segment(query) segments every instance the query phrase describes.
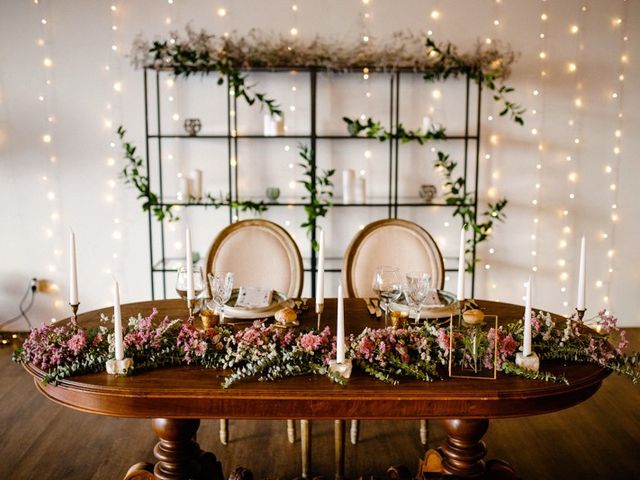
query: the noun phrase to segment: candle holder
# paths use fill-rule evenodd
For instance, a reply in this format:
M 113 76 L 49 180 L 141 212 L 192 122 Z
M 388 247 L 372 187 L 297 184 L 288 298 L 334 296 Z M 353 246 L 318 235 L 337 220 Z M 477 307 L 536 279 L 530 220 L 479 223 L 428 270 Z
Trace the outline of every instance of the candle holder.
M 583 321 L 584 316 L 587 308 L 581 309 L 576 308 L 577 315 L 579 320 L 582 321 Z
M 521 352 L 516 352 L 516 365 L 521 368 L 526 370 L 535 371 L 539 371 L 540 361 L 538 355 L 534 352 L 526 356 Z
M 75 304 L 69 303 L 72 313 L 72 318 L 74 322 L 77 321 L 77 313 L 79 305 L 79 302 Z
M 197 304 L 197 299 L 193 298 L 195 299 L 189 299 L 188 298 L 187 303 L 189 314 L 189 318 L 192 319 L 193 317 L 195 308 Z
M 106 365 L 106 370 L 108 374 L 117 375 L 125 375 L 129 373 L 133 369 L 134 363 L 132 358 L 124 358 L 121 360 L 114 359 L 107 360 Z
M 343 362 L 339 363 L 335 360 L 329 360 L 329 370 L 338 375 L 346 379 L 350 378 L 352 370 L 352 359 L 345 359 Z
M 317 330 L 320 330 L 321 322 L 321 318 L 324 308 L 324 303 L 316 303 L 315 307 L 315 311 L 317 315 Z

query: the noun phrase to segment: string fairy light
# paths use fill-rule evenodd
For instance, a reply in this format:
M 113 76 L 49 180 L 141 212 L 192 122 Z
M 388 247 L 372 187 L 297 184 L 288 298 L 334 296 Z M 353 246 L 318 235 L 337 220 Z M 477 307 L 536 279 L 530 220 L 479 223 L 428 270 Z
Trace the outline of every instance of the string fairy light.
M 43 228 L 44 236 L 49 240 L 52 253 L 51 259 L 47 266 L 47 272 L 54 280 L 53 285 L 57 286 L 55 279 L 63 272 L 63 267 L 64 262 L 62 257 L 63 233 L 60 210 L 60 195 L 57 193 L 60 189 L 59 161 L 56 152 L 55 131 L 56 121 L 54 97 L 55 69 L 55 60 L 53 56 L 50 14 L 51 3 L 34 2 L 34 6 L 38 9 L 39 25 L 39 33 L 36 43 L 43 53 L 42 60 L 42 74 L 43 84 L 41 93 L 37 96 L 37 101 L 41 104 L 45 119 L 44 130 L 40 135 L 45 158 L 43 172 L 39 177 L 39 181 L 45 193 L 46 203 L 50 208 L 48 222 Z M 62 299 L 62 292 L 56 288 L 51 288 L 49 299 L 55 316 L 51 318 L 52 323 L 65 314 Z
M 607 270 L 603 275 L 606 279 L 606 289 L 603 299 L 605 306 L 609 304 L 612 291 L 612 282 L 615 270 L 615 252 L 617 225 L 620 219 L 618 214 L 619 192 L 617 187 L 620 177 L 620 169 L 622 153 L 624 108 L 624 92 L 626 72 L 629 61 L 626 51 L 629 39 L 628 22 L 628 2 L 624 1 L 623 6 L 623 12 L 621 17 L 613 17 L 611 24 L 612 29 L 619 32 L 620 58 L 613 89 L 614 94 L 610 97 L 616 108 L 617 114 L 613 134 L 612 159 L 608 161 L 604 168 L 605 173 L 613 178 L 609 185 L 610 199 L 609 233 L 602 233 L 602 239 L 608 241 L 608 246 L 606 254 L 606 266 Z
M 114 134 L 114 124 L 121 124 L 122 114 L 122 94 L 124 90 L 124 83 L 122 79 L 121 58 L 119 53 L 120 35 L 120 24 L 121 0 L 112 0 L 107 11 L 110 21 L 110 43 L 112 47 L 107 53 L 107 68 L 103 68 L 107 84 L 112 86 L 105 97 L 110 99 L 105 105 L 103 125 L 108 143 L 105 171 L 107 178 L 104 184 L 104 201 L 108 216 L 112 218 L 109 235 L 113 242 L 110 257 L 105 259 L 106 266 L 102 270 L 109 282 L 114 273 L 124 279 L 120 274 L 122 262 L 121 261 L 123 245 L 120 218 L 122 214 L 122 202 L 118 200 L 121 196 L 117 194 L 118 183 L 116 179 L 115 158 L 117 154 L 115 150 L 116 141 Z

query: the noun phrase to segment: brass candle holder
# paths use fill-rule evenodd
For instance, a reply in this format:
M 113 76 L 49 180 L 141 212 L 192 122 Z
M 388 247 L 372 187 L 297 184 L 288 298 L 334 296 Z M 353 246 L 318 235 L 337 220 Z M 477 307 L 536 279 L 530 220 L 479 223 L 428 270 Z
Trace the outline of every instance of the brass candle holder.
M 577 316 L 578 314 L 578 319 L 582 322 L 586 311 L 586 307 L 585 309 L 580 309 L 576 308 Z
M 75 304 L 69 303 L 72 313 L 72 319 L 75 321 L 73 322 L 77 321 L 77 313 L 79 305 L 79 302 Z
M 195 299 L 187 299 L 187 303 L 189 314 L 189 318 L 191 319 L 193 318 L 194 310 L 197 304 L 197 299 L 193 298 Z
M 315 307 L 315 311 L 317 315 L 317 330 L 320 330 L 321 322 L 321 318 L 324 308 L 324 303 L 316 303 Z

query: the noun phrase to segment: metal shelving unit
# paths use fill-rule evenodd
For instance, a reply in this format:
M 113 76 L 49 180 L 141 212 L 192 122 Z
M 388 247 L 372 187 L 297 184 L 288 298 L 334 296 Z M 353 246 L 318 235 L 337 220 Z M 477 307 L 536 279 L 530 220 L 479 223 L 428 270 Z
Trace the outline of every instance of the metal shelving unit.
M 371 138 L 342 135 L 329 135 L 317 134 L 317 75 L 325 70 L 317 68 L 295 68 L 298 72 L 308 74 L 310 109 L 310 127 L 308 135 L 286 135 L 266 136 L 250 134 L 237 135 L 237 115 L 232 115 L 232 111 L 237 112 L 237 99 L 227 94 L 227 134 L 205 134 L 193 136 L 182 134 L 163 133 L 161 124 L 160 76 L 167 72 L 146 68 L 143 73 L 144 88 L 145 138 L 146 167 L 151 179 L 151 168 L 150 148 L 157 148 L 157 177 L 153 181 L 157 183 L 161 205 L 171 205 L 191 208 L 206 207 L 206 203 L 173 201 L 164 196 L 162 148 L 164 139 L 183 139 L 197 142 L 226 140 L 228 157 L 227 181 L 229 198 L 238 201 L 240 197 L 238 183 L 238 162 L 232 163 L 230 158 L 238 158 L 238 142 L 257 140 L 275 140 L 279 139 L 308 140 L 312 154 L 313 169 L 316 170 L 317 140 L 344 141 L 377 141 Z M 473 203 L 469 205 L 477 216 L 480 144 L 481 104 L 482 88 L 474 81 L 476 96 L 476 118 L 472 120 L 470 108 L 472 80 L 466 76 L 465 89 L 464 134 L 452 135 L 441 141 L 463 141 L 463 166 L 465 186 L 469 184 L 469 169 L 473 167 L 474 176 L 473 181 L 474 190 Z M 380 199 L 363 204 L 343 203 L 336 198 L 331 208 L 386 208 L 388 218 L 398 218 L 398 209 L 402 207 L 419 208 L 456 208 L 443 202 L 426 203 L 402 199 L 399 195 L 400 140 L 394 139 L 388 143 L 388 192 L 384 199 Z M 161 276 L 162 296 L 167 297 L 167 274 L 176 271 L 176 259 L 167 258 L 165 244 L 165 220 L 159 221 L 160 247 L 158 256 L 154 250 L 154 220 L 151 211 L 148 216 L 149 251 L 152 298 L 156 298 L 156 277 Z M 402 76 L 422 74 L 413 70 L 399 70 L 389 75 L 389 113 L 388 119 L 391 131 L 395 131 L 400 122 L 400 88 Z M 316 254 L 309 241 L 309 256 L 305 261 L 305 272 L 311 272 L 311 290 L 315 291 Z M 298 200 L 265 203 L 269 208 L 288 207 L 303 207 L 307 204 Z M 150 133 L 150 102 L 155 102 L 155 133 Z M 228 208 L 229 224 L 240 213 L 227 202 L 222 204 Z M 471 293 L 473 298 L 475 287 L 475 264 L 472 273 Z M 470 124 L 475 119 L 475 132 L 470 134 Z M 327 272 L 340 272 L 340 268 L 326 268 Z M 472 246 L 474 258 L 476 253 L 476 242 L 474 237 Z M 150 94 L 149 82 L 154 85 L 155 94 Z M 446 267 L 445 271 L 454 272 L 456 268 Z M 315 240 L 315 230 L 313 230 L 311 242 Z M 314 174 L 311 180 L 315 186 L 316 179 Z M 280 73 L 284 70 L 278 69 L 273 73 Z M 261 69 L 261 73 L 270 72 Z M 228 81 L 225 86 L 229 88 Z

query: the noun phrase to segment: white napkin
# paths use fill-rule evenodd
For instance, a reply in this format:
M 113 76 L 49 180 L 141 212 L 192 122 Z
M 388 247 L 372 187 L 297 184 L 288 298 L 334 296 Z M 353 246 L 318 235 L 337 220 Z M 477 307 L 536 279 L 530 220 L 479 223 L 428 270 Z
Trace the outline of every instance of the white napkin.
M 260 308 L 267 307 L 271 304 L 273 291 L 269 289 L 254 287 L 240 287 L 237 299 L 235 305 L 236 307 L 255 308 Z

